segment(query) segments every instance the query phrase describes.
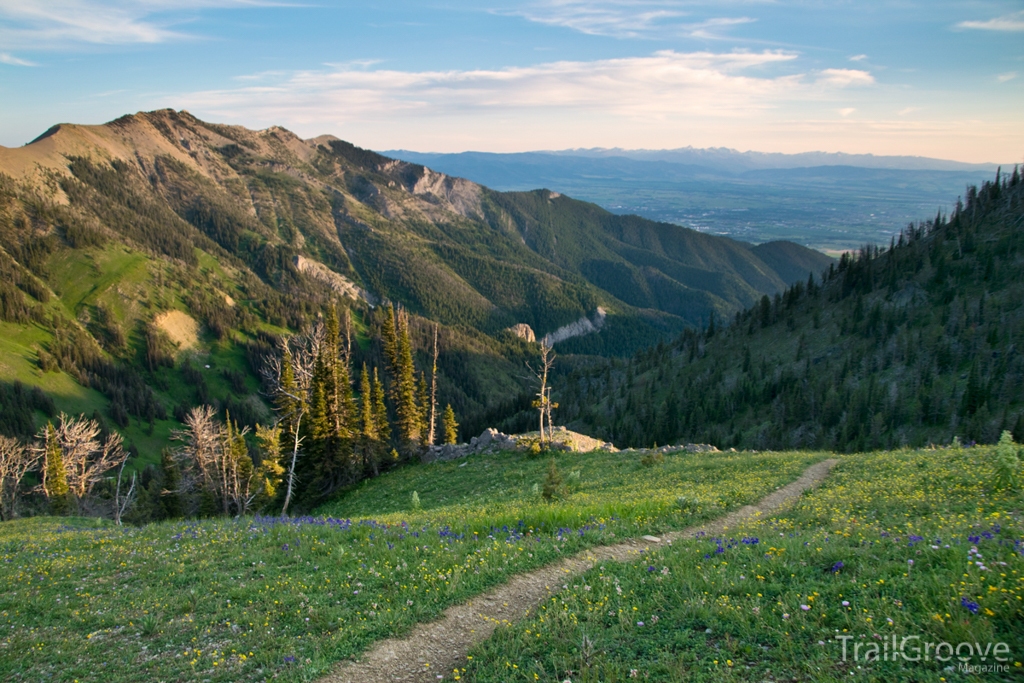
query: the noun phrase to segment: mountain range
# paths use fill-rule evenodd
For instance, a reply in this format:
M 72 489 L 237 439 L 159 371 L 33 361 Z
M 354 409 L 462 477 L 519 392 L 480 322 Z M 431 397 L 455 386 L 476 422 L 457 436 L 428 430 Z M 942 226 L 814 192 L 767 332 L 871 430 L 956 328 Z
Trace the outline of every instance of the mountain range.
M 526 324 L 538 337 L 559 332 L 561 353 L 627 354 L 717 316 L 726 317 L 832 263 L 828 256 L 795 244 L 776 242 L 755 245 L 632 216 L 618 215 L 547 189 L 505 193 L 416 164 L 392 159 L 329 136 L 303 140 L 279 126 L 260 131 L 203 122 L 185 112 L 162 110 L 123 117 L 102 126 L 56 125 L 24 148 L 0 148 L 0 229 L 4 283 L 0 291 L 0 380 L 43 389 L 60 409 L 104 415 L 152 451 L 162 445 L 187 406 L 210 401 L 252 423 L 267 411 L 259 390 L 258 363 L 279 337 L 305 328 L 335 301 L 352 310 L 359 356 L 373 359 L 377 304 L 391 301 L 411 311 L 417 352 L 425 355 L 430 324 L 442 326 L 441 392 L 468 424 L 526 390 L 522 364 L 532 351 L 508 329 Z M 26 433 L 31 424 L 7 409 L 5 430 Z M 573 338 L 565 329 L 596 330 L 600 318 L 600 331 Z

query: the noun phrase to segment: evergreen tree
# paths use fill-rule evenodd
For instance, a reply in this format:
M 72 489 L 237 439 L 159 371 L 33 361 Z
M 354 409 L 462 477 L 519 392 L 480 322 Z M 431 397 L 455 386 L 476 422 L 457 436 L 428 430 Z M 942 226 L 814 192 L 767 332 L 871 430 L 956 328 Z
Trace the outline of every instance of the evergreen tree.
M 165 518 L 176 519 L 184 516 L 184 508 L 180 492 L 181 484 L 180 470 L 171 450 L 166 448 L 161 452 L 161 467 L 163 475 L 163 484 L 160 496 L 160 502 Z
M 281 444 L 282 435 L 280 424 L 273 427 L 266 427 L 256 424 L 256 437 L 261 449 L 261 457 L 259 467 L 259 474 L 261 478 L 262 491 L 257 499 L 257 505 L 264 506 L 275 499 L 282 483 L 285 471 L 282 461 L 283 455 Z
M 360 449 L 362 456 L 363 473 L 367 473 L 372 470 L 375 476 L 379 473 L 377 468 L 376 455 L 379 445 L 379 437 L 374 412 L 372 388 L 369 372 L 365 361 L 362 366 L 360 381 L 360 404 L 361 408 L 360 421 Z
M 450 404 L 447 404 L 443 416 L 444 444 L 456 444 L 458 436 L 458 425 L 455 414 Z
M 50 503 L 52 513 L 56 515 L 65 515 L 70 512 L 71 506 L 70 491 L 61 448 L 58 440 L 56 431 L 52 423 L 48 422 L 45 429 L 44 442 L 44 472 L 43 485 L 44 491 Z
M 393 389 L 399 444 L 407 457 L 415 450 L 420 438 L 422 418 L 417 406 L 416 395 L 417 391 L 415 370 L 408 327 L 408 314 L 403 311 L 397 315 L 397 344 L 396 367 Z
M 554 458 L 551 457 L 543 486 L 542 495 L 545 500 L 550 502 L 561 495 L 563 487 L 563 480 L 557 468 Z
M 373 373 L 372 389 L 371 390 L 372 397 L 374 426 L 381 451 L 385 450 L 391 439 L 391 431 L 385 401 L 385 394 L 383 386 L 378 376 L 377 368 L 375 367 Z
M 396 333 L 395 316 L 395 311 L 393 305 L 389 303 L 384 313 L 384 318 L 381 325 L 381 339 L 382 349 L 388 372 L 393 379 L 397 377 L 398 359 L 398 345 Z

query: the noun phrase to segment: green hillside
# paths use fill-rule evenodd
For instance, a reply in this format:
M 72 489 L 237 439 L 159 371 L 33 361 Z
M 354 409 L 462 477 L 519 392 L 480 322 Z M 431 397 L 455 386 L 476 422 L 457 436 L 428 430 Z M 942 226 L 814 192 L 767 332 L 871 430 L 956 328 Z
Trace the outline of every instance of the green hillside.
M 970 190 L 951 215 L 909 226 L 888 248 L 866 247 L 857 254 L 844 256 L 838 265 L 734 316 L 727 328 L 719 321 L 701 331 L 686 330 L 671 344 L 660 344 L 625 361 L 602 361 L 581 366 L 559 386 L 560 421 L 621 446 L 703 441 L 725 447 L 766 449 L 817 448 L 856 451 L 962 440 L 994 443 L 1005 428 L 1024 439 L 1024 362 L 1019 350 L 1024 342 L 1024 184 L 1017 171 Z M 776 245 L 760 245 L 765 261 L 781 251 Z
M 380 365 L 378 303 L 392 301 L 408 311 L 420 369 L 426 368 L 431 322 L 442 324 L 438 400 L 452 405 L 466 429 L 478 430 L 526 391 L 523 364 L 533 349 L 502 330 L 523 322 L 541 336 L 603 308 L 608 313 L 605 328 L 584 343 L 569 339 L 564 350 L 621 356 L 754 302 L 761 294 L 779 292 L 795 274 L 828 262 L 825 256 L 800 247 L 769 265 L 748 245 L 635 218 L 614 216 L 594 206 L 546 192 L 504 194 L 415 165 L 392 160 L 329 137 L 304 141 L 280 127 L 259 131 L 205 123 L 184 112 L 166 110 L 123 117 L 103 126 L 58 125 L 24 148 L 0 149 L 0 326 L 1 429 L 24 438 L 56 411 L 87 414 L 122 432 L 152 464 L 189 407 L 209 402 L 249 425 L 270 419 L 258 368 L 282 337 L 305 329 L 333 304 L 352 311 L 358 343 L 352 367 Z M 25 401 L 36 386 L 53 401 Z

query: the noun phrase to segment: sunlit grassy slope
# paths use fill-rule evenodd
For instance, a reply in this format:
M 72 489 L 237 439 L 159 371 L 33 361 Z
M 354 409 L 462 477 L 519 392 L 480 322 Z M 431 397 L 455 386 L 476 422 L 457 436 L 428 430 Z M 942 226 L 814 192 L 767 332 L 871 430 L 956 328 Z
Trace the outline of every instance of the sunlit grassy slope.
M 669 454 L 664 463 L 643 467 L 637 453 L 558 455 L 557 465 L 571 485 L 561 502 L 547 503 L 531 489 L 542 482 L 549 461 L 510 453 L 474 458 L 461 468 L 458 463 L 410 466 L 376 479 L 324 509 L 334 517 L 224 519 L 153 524 L 140 528 L 121 528 L 93 520 L 38 518 L 3 523 L 0 532 L 0 679 L 104 681 L 169 680 L 254 681 L 269 679 L 308 680 L 380 639 L 398 634 L 514 574 L 541 566 L 584 548 L 643 533 L 688 525 L 756 500 L 792 479 L 824 454 Z M 412 490 L 420 493 L 421 509 L 412 509 Z M 674 502 L 680 494 L 688 497 L 685 510 Z
M 872 453 L 844 457 L 826 482 L 783 515 L 744 525 L 716 538 L 694 538 L 657 551 L 635 563 L 608 563 L 576 578 L 529 619 L 499 631 L 469 656 L 462 681 L 620 681 L 633 677 L 655 681 L 788 680 L 891 680 L 940 681 L 961 680 L 960 664 L 1006 666 L 1006 670 L 983 672 L 988 680 L 1020 680 L 1024 670 L 1024 496 L 993 489 L 992 447 Z M 942 643 L 982 645 L 986 659 L 961 647 L 962 662 L 943 648 L 937 661 L 935 647 Z M 905 659 L 891 656 L 894 634 L 898 645 L 906 638 Z M 994 649 L 1000 642 L 1008 649 L 999 663 Z M 934 644 L 926 660 L 925 643 Z M 875 661 L 868 655 L 877 646 Z

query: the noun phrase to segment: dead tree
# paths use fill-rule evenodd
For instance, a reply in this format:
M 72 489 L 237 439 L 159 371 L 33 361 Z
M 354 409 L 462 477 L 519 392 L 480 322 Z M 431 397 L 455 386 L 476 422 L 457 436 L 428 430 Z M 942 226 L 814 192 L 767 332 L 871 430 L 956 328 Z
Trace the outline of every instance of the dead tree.
M 27 448 L 16 439 L 11 437 L 0 435 L 0 520 L 8 520 L 14 517 L 19 485 L 25 475 L 37 465 L 42 456 L 42 451 L 34 449 Z
M 309 394 L 312 384 L 316 361 L 325 337 L 325 332 L 322 324 L 318 323 L 307 334 L 293 337 L 282 341 L 281 355 L 269 358 L 261 371 L 271 390 L 272 397 L 282 412 L 281 419 L 288 422 L 292 451 L 286 478 L 286 490 L 282 513 L 286 515 L 295 488 L 295 471 L 302 441 L 301 424 L 309 405 Z
M 119 433 L 111 432 L 101 444 L 99 437 L 101 430 L 97 421 L 80 417 L 75 418 L 61 412 L 55 438 L 60 446 L 69 489 L 76 500 L 81 500 L 90 494 L 95 484 L 102 480 L 102 475 L 120 465 L 127 459 L 128 455 L 123 448 L 123 439 Z
M 532 405 L 539 410 L 539 438 L 541 443 L 547 441 L 545 429 L 545 422 L 550 429 L 550 389 L 548 385 L 548 377 L 554 361 L 555 355 L 551 346 L 545 338 L 540 344 L 540 354 L 541 362 L 539 367 L 535 370 L 528 365 L 540 383 L 539 391 L 536 395 L 537 399 Z
M 122 476 L 125 462 L 122 462 L 118 470 L 117 484 L 116 485 L 113 511 L 115 523 L 120 526 L 122 523 L 122 516 L 134 501 L 136 492 L 137 473 L 133 472 L 130 486 L 123 499 L 120 496 L 122 480 Z
M 438 326 L 436 323 L 434 327 L 433 345 L 432 368 L 430 394 L 429 423 L 427 435 L 427 446 L 435 444 L 435 430 L 437 419 L 436 415 L 437 403 L 436 397 L 437 387 L 437 362 L 439 353 L 438 346 Z

